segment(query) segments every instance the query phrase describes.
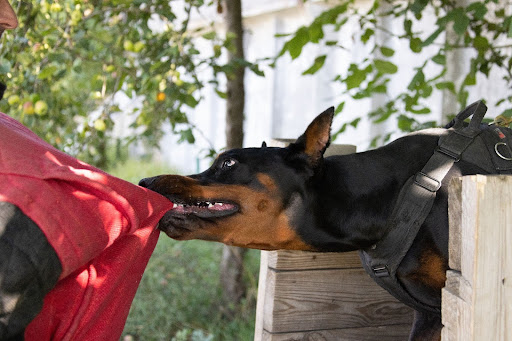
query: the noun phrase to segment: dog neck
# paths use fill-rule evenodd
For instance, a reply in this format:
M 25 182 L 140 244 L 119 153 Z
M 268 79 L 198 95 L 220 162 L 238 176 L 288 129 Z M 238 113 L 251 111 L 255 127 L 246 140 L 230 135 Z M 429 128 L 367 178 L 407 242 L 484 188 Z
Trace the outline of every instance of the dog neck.
M 431 155 L 439 136 L 418 136 L 410 140 L 400 139 L 389 145 L 372 151 L 350 155 L 329 157 L 325 159 L 321 170 L 312 183 L 313 193 L 307 205 L 312 205 L 312 213 L 300 230 L 306 240 L 314 240 L 316 248 L 322 251 L 330 251 L 341 252 L 369 248 L 382 238 L 387 233 L 388 227 L 387 222 L 392 212 L 400 190 L 409 177 L 420 171 Z

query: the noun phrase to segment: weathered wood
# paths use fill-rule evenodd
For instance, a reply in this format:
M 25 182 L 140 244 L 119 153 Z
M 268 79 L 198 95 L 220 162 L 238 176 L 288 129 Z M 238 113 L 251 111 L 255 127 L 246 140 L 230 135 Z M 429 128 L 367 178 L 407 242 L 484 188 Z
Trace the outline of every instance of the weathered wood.
M 268 260 L 268 266 L 273 269 L 286 270 L 299 270 L 322 269 L 362 268 L 360 258 L 357 252 L 337 253 L 326 253 L 294 251 L 271 251 L 267 252 Z
M 450 262 L 456 267 L 447 273 L 447 281 L 443 293 L 442 311 L 444 328 L 442 333 L 443 341 L 460 340 L 468 341 L 487 340 L 512 340 L 512 247 L 512 176 L 477 176 L 462 177 L 461 195 L 461 217 L 460 234 L 454 233 L 454 238 L 449 244 L 460 254 L 460 262 Z M 459 229 L 459 226 L 450 226 L 450 229 Z
M 273 304 L 273 302 L 265 302 L 265 297 L 268 295 L 272 294 L 267 292 L 274 289 L 267 286 L 268 263 L 269 253 L 271 252 L 265 251 L 261 251 L 260 260 L 260 266 L 258 287 L 257 300 L 256 314 L 255 325 L 255 331 L 254 340 L 263 340 L 263 330 L 264 316 L 265 306 Z
M 262 340 L 265 341 L 353 341 L 357 340 L 372 341 L 405 341 L 409 337 L 405 336 L 409 333 L 410 328 L 410 324 L 402 325 L 385 326 L 377 327 L 354 328 L 338 329 L 291 333 L 274 334 L 264 331 Z
M 448 190 L 449 200 L 449 223 L 450 227 L 449 242 L 449 268 L 454 269 L 460 269 L 461 260 L 460 253 L 460 248 L 459 248 L 461 236 L 462 210 L 462 200 L 461 196 L 462 178 L 455 178 L 451 180 Z
M 364 270 L 360 269 L 288 271 L 270 271 L 267 278 L 267 289 L 269 284 L 274 288 L 273 292 L 269 290 L 264 302 L 274 302 L 265 307 L 265 313 L 269 318 L 264 321 L 263 327 L 267 332 L 278 333 L 292 331 L 305 331 L 325 329 L 348 328 L 402 324 L 410 323 L 412 315 L 410 310 L 391 296 L 371 280 Z

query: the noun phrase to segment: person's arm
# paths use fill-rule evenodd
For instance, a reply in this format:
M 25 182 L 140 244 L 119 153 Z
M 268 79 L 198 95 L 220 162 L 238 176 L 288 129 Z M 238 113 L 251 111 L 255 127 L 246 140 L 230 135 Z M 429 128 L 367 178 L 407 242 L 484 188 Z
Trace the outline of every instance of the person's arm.
M 44 296 L 56 285 L 62 270 L 61 264 L 55 252 L 38 226 L 15 205 L 5 202 L 0 202 L 0 340 L 23 340 L 25 328 L 36 316 L 42 308 Z

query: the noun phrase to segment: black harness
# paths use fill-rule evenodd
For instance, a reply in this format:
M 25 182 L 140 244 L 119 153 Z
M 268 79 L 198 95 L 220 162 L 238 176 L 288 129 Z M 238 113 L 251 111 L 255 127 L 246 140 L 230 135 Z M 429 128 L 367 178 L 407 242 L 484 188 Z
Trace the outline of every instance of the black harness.
M 387 223 L 388 232 L 385 237 L 369 249 L 360 251 L 360 256 L 365 270 L 377 283 L 402 302 L 419 311 L 440 314 L 440 307 L 429 305 L 412 296 L 397 277 L 397 270 L 403 259 L 409 250 L 419 230 L 432 208 L 437 192 L 440 188 L 444 178 L 455 163 L 462 159 L 478 166 L 490 174 L 512 174 L 512 151 L 509 146 L 512 146 L 512 131 L 507 128 L 480 124 L 488 108 L 481 100 L 472 104 L 462 111 L 456 117 L 447 127 L 447 131 L 439 139 L 438 146 L 431 157 L 422 170 L 410 178 L 402 188 L 390 218 Z M 469 125 L 465 125 L 464 120 L 472 116 Z

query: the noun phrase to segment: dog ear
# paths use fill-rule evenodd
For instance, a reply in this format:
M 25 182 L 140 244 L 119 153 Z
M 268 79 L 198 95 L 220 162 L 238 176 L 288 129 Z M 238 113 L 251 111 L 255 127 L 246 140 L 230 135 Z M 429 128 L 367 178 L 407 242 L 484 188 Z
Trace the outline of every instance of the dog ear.
M 267 145 L 265 141 L 263 141 L 261 147 L 262 148 L 267 148 Z
M 309 125 L 303 135 L 298 138 L 295 143 L 290 145 L 290 149 L 304 153 L 308 156 L 313 166 L 316 166 L 322 158 L 325 151 L 330 143 L 330 131 L 332 122 L 334 115 L 334 107 L 330 107 L 315 118 Z

